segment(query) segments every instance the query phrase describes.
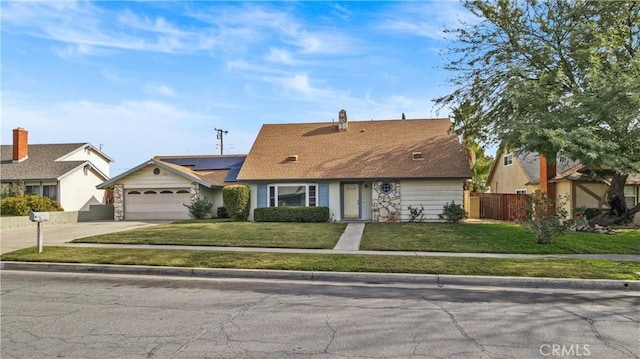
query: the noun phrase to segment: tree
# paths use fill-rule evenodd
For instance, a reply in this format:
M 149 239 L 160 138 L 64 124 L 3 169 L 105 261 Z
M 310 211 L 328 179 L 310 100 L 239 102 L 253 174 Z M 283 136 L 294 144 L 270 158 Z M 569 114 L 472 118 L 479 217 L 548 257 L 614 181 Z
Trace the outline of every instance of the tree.
M 487 142 L 544 154 L 549 159 L 561 158 L 577 160 L 602 177 L 610 175 L 611 184 L 608 195 L 611 210 L 589 223 L 609 224 L 640 211 L 640 205 L 628 209 L 624 201 L 623 187 L 628 174 L 640 172 L 640 54 L 640 2 L 572 1 L 553 0 L 495 1 L 467 0 L 465 6 L 478 20 L 447 31 L 456 35 L 457 45 L 451 48 L 446 69 L 456 73 L 450 80 L 454 88 L 453 92 L 434 101 L 443 107 L 470 103 L 476 106 L 476 113 L 462 122 L 454 123 L 457 131 L 480 132 L 479 138 Z M 606 175 L 600 169 L 610 169 Z
M 465 102 L 452 110 L 453 127 L 452 131 L 461 137 L 462 143 L 466 150 L 469 158 L 470 165 L 472 172 L 472 178 L 469 182 L 469 187 L 472 192 L 485 192 L 489 189 L 486 184 L 493 160 L 493 158 L 485 155 L 484 147 L 481 146 L 479 142 L 483 137 L 481 130 L 468 126 L 461 126 L 461 124 L 474 123 L 471 120 L 476 113 L 477 107 L 468 102 Z

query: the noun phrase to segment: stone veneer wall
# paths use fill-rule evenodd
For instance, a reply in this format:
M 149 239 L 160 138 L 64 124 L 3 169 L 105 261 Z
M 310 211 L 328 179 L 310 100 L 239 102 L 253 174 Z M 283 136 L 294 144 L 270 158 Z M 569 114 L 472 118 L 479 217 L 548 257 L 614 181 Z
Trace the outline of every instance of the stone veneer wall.
M 115 184 L 113 193 L 114 197 L 114 221 L 124 221 L 124 184 Z
M 373 221 L 382 222 L 396 222 L 400 221 L 401 208 L 400 195 L 400 183 L 395 181 L 374 181 L 372 188 L 372 203 Z M 391 190 L 388 194 L 382 193 L 381 188 L 383 183 L 387 183 L 391 184 Z
M 193 182 L 192 181 L 190 194 L 191 196 L 191 202 L 192 204 L 196 202 L 200 197 L 200 187 L 199 183 Z

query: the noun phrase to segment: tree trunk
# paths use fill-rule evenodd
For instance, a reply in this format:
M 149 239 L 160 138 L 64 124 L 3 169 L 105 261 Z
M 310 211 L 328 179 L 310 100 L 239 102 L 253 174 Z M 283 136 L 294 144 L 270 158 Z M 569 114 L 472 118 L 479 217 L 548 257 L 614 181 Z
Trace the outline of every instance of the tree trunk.
M 627 208 L 627 207 L 624 195 L 624 188 L 628 175 L 622 175 L 614 173 L 611 180 L 611 184 L 607 194 L 607 201 L 610 208 L 608 211 L 602 213 L 588 221 L 590 226 L 600 225 L 601 226 L 609 226 L 615 224 L 619 224 L 623 222 L 634 214 L 640 211 L 640 203 L 633 208 Z

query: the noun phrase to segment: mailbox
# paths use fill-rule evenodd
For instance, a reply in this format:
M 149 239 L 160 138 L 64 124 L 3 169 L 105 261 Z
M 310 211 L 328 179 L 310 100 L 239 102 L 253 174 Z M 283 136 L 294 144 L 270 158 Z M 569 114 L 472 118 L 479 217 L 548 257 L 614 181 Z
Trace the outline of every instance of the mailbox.
M 49 213 L 47 212 L 31 212 L 29 215 L 29 217 L 30 221 L 35 222 L 42 223 L 40 222 L 45 222 L 49 220 Z

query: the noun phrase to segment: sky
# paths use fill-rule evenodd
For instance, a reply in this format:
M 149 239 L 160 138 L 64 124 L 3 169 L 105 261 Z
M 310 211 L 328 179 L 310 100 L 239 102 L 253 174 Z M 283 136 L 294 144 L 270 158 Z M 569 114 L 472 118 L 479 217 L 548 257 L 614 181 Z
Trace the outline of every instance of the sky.
M 221 154 L 216 129 L 225 130 L 223 154 L 247 154 L 263 124 L 337 121 L 339 110 L 346 109 L 349 120 L 378 120 L 408 118 L 450 117 L 450 110 L 436 107 L 432 100 L 452 92 L 446 80 L 454 75 L 444 70 L 446 49 L 453 43 L 443 30 L 471 17 L 458 1 L 366 1 L 326 2 L 312 1 L 250 2 L 228 1 L 162 2 L 118 1 L 76 2 L 71 1 L 19 2 L 1 1 L 1 144 L 12 144 L 12 128 L 23 127 L 29 131 L 29 142 L 33 144 L 89 142 L 113 159 L 110 176 L 115 176 L 158 155 L 188 155 Z

